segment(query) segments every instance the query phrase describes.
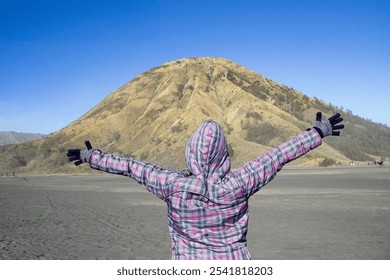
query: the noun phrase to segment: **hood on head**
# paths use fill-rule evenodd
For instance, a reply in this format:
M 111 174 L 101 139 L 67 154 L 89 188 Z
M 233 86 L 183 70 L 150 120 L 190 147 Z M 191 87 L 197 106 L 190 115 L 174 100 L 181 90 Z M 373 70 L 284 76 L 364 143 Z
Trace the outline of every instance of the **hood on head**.
M 187 167 L 191 172 L 192 174 L 197 175 L 202 174 L 208 177 L 213 174 L 222 179 L 230 170 L 230 159 L 226 139 L 219 123 L 213 120 L 207 120 L 193 133 L 188 142 L 186 148 L 186 163 Z

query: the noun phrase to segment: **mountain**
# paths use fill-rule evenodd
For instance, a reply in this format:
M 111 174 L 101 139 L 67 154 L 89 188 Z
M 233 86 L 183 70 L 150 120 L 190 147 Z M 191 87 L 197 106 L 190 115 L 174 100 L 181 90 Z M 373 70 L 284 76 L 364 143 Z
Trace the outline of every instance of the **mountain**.
M 232 158 L 233 168 L 253 159 L 296 134 L 311 126 L 317 111 L 322 111 L 327 118 L 339 110 L 333 106 L 315 98 L 310 98 L 289 87 L 282 85 L 226 59 L 209 57 L 184 59 L 168 62 L 143 73 L 110 94 L 102 101 L 84 115 L 59 131 L 51 134 L 43 139 L 27 143 L 0 147 L 0 170 L 13 171 L 37 174 L 95 172 L 85 165 L 77 168 L 67 160 L 66 153 L 68 148 L 83 147 L 84 140 L 89 139 L 94 147 L 109 152 L 120 155 L 130 155 L 137 159 L 156 163 L 166 168 L 181 169 L 185 168 L 184 153 L 185 145 L 190 135 L 203 120 L 212 118 L 220 122 L 227 137 Z M 390 130 L 387 126 L 376 124 L 353 115 L 351 112 L 344 112 L 346 127 L 338 139 L 327 139 L 322 146 L 290 164 L 309 165 L 316 165 L 325 158 L 330 158 L 338 162 L 348 162 L 352 160 L 371 160 L 369 155 L 380 156 L 389 156 Z
M 21 133 L 10 131 L 0 131 L 0 146 L 4 145 L 21 143 L 36 140 L 45 137 L 45 135 L 36 133 Z

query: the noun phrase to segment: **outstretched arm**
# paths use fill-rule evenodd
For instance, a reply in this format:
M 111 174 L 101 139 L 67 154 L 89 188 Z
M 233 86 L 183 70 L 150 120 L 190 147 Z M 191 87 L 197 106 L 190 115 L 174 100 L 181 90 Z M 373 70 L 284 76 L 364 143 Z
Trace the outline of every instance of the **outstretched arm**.
M 153 193 L 164 201 L 169 194 L 169 183 L 180 176 L 179 172 L 162 168 L 156 165 L 136 160 L 130 157 L 118 156 L 103 152 L 97 149 L 93 149 L 88 140 L 86 142 L 87 150 L 75 149 L 68 150 L 68 156 L 70 161 L 75 161 L 75 165 L 78 165 L 82 163 L 89 163 L 91 168 L 113 174 L 117 174 L 131 177 L 141 184 L 145 186 L 147 190 Z
M 280 171 L 285 164 L 300 157 L 315 148 L 322 144 L 322 138 L 330 135 L 339 136 L 340 132 L 336 130 L 344 128 L 344 125 L 335 125 L 343 121 L 338 113 L 324 122 L 321 121 L 322 114 L 319 112 L 312 128 L 305 131 L 294 137 L 256 159 L 247 163 L 240 168 L 232 171 L 231 175 L 238 181 L 247 197 L 252 195 L 273 179 L 278 171 Z

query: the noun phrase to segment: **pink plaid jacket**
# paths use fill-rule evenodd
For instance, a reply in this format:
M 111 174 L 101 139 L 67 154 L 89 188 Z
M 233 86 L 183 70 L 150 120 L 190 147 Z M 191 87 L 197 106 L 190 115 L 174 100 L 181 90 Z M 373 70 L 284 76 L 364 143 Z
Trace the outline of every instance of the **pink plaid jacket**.
M 225 137 L 219 124 L 211 119 L 203 123 L 193 134 L 189 140 L 186 149 L 186 164 L 189 172 L 181 172 L 165 169 L 153 164 L 139 161 L 130 157 L 116 156 L 96 150 L 92 151 L 89 161 L 92 168 L 106 172 L 128 176 L 134 179 L 167 203 L 168 210 L 169 232 L 171 237 L 172 259 L 250 259 L 246 237 L 248 229 L 248 199 L 270 181 L 282 167 L 286 163 L 299 157 L 322 143 L 322 139 L 314 129 L 303 132 L 254 160 L 250 161 L 238 169 L 230 170 L 230 159 Z

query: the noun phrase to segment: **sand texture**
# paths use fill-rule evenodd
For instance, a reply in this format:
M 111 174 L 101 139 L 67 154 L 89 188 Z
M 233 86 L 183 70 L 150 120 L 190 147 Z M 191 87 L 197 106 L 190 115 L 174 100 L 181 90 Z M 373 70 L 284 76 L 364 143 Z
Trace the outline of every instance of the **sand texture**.
M 170 259 L 170 243 L 167 226 L 166 207 L 164 203 L 129 178 L 113 175 L 102 175 L 96 172 L 96 175 L 70 176 L 0 177 L 0 259 L 84 259 L 88 260 L 99 259 Z M 250 216 L 248 242 L 253 259 L 390 259 L 390 168 L 369 167 L 316 168 L 286 168 L 266 187 L 252 197 L 250 201 Z

